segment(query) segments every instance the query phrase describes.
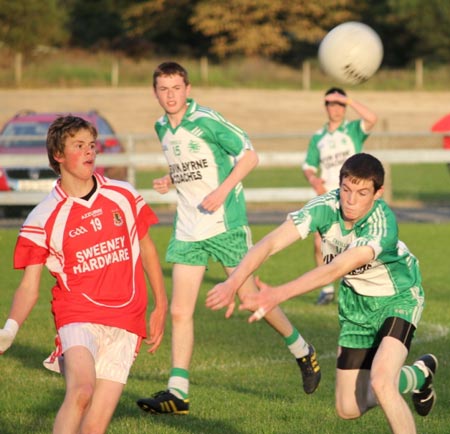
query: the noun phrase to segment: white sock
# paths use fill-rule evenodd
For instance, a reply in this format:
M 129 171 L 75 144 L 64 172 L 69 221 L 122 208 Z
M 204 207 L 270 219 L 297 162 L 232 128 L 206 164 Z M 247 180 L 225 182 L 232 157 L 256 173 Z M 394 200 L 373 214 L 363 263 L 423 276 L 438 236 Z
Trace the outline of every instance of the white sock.
M 292 335 L 286 338 L 284 338 L 288 348 L 293 355 L 297 359 L 303 357 L 309 353 L 309 345 L 304 339 L 295 327 Z
M 189 389 L 189 380 L 178 376 L 174 376 L 169 378 L 168 384 L 168 388 L 170 391 L 172 393 L 177 397 L 181 399 L 185 399 L 188 395 Z
M 326 294 L 330 294 L 334 293 L 334 286 L 332 285 L 327 285 L 322 288 L 321 292 Z

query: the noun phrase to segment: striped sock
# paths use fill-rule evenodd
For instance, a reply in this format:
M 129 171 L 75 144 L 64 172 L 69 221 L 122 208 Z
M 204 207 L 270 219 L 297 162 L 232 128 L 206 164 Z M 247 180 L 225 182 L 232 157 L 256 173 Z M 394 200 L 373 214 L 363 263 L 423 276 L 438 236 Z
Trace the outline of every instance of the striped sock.
M 181 399 L 185 399 L 188 397 L 189 387 L 189 373 L 187 370 L 180 368 L 172 368 L 170 374 L 168 384 L 168 388 L 171 393 L 177 397 Z
M 309 347 L 307 343 L 303 338 L 295 327 L 294 327 L 291 335 L 284 338 L 285 343 L 290 351 L 296 359 L 303 357 L 309 353 Z
M 401 368 L 399 386 L 399 391 L 403 394 L 419 390 L 425 383 L 426 375 L 418 366 L 413 365 L 411 366 L 404 366 Z

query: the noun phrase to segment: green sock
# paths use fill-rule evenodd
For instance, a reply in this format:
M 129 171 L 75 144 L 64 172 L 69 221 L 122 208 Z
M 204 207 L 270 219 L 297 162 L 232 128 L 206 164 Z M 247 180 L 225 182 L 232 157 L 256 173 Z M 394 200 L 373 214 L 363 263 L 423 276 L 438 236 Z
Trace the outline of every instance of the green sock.
M 425 383 L 426 377 L 425 373 L 417 366 L 413 365 L 411 366 L 404 366 L 401 368 L 399 386 L 399 391 L 403 394 L 419 390 Z
M 293 328 L 293 333 L 289 336 L 284 338 L 285 343 L 290 351 L 296 359 L 303 357 L 309 353 L 309 346 L 300 334 L 296 328 Z
M 181 399 L 185 399 L 188 397 L 189 387 L 189 373 L 187 370 L 180 368 L 172 368 L 170 372 L 169 382 L 168 383 L 168 387 L 169 391 L 179 398 Z

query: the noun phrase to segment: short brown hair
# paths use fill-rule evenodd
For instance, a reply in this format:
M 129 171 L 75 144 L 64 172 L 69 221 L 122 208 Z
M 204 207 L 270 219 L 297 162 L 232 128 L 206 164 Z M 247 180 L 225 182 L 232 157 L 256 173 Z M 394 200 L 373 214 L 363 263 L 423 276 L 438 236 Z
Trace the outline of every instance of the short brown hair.
M 341 185 L 344 178 L 348 178 L 362 180 L 372 180 L 375 192 L 376 192 L 383 186 L 385 173 L 382 163 L 378 159 L 371 155 L 366 153 L 358 153 L 348 158 L 344 163 L 340 170 L 339 181 Z
M 156 88 L 157 78 L 161 76 L 167 76 L 180 75 L 183 79 L 185 84 L 188 85 L 190 84 L 188 73 L 186 69 L 179 64 L 175 62 L 163 62 L 156 68 L 153 74 L 153 86 L 155 90 Z
M 96 141 L 98 134 L 96 128 L 89 122 L 82 118 L 76 116 L 68 115 L 66 116 L 62 116 L 56 119 L 50 126 L 47 134 L 47 138 L 46 142 L 48 159 L 51 167 L 59 176 L 60 172 L 60 163 L 55 159 L 55 155 L 64 155 L 65 143 L 68 137 L 73 137 L 79 130 L 88 130 Z

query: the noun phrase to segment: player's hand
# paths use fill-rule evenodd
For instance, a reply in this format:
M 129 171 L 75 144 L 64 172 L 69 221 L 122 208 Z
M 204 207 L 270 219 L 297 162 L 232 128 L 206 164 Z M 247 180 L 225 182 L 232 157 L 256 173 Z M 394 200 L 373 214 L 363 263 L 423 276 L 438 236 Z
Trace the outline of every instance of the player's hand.
M 228 318 L 233 314 L 235 307 L 235 290 L 227 282 L 223 282 L 218 284 L 212 289 L 207 293 L 206 302 L 206 307 L 207 307 L 213 310 L 218 310 L 222 308 L 227 307 L 225 317 Z
M 156 308 L 156 309 L 152 311 L 150 315 L 149 326 L 149 338 L 145 340 L 145 344 L 151 345 L 147 352 L 152 354 L 156 352 L 162 342 L 163 339 L 166 320 L 167 310 L 165 309 L 160 309 Z
M 0 354 L 3 354 L 12 344 L 14 340 L 15 336 L 15 335 L 12 331 L 4 329 L 0 329 Z
M 214 190 L 205 197 L 199 206 L 199 209 L 204 211 L 208 213 L 212 213 L 216 211 L 220 208 L 224 202 L 226 198 L 226 194 L 219 189 Z
M 312 177 L 310 178 L 312 178 L 310 182 L 312 187 L 318 196 L 319 195 L 326 193 L 326 190 L 324 185 L 325 181 L 321 178 L 316 176 Z
M 153 182 L 153 186 L 154 190 L 161 194 L 165 194 L 169 192 L 172 182 L 169 174 L 162 177 L 154 179 Z
M 261 319 L 274 308 L 276 307 L 278 303 L 275 296 L 274 288 L 268 285 L 263 282 L 257 277 L 255 277 L 255 282 L 260 291 L 257 293 L 253 293 L 244 295 L 241 305 L 239 306 L 239 310 L 248 310 L 253 311 L 253 314 L 249 317 L 248 322 L 250 323 L 257 321 Z
M 328 102 L 335 102 L 344 105 L 346 105 L 349 100 L 349 98 L 337 92 L 335 92 L 325 96 L 325 101 Z

